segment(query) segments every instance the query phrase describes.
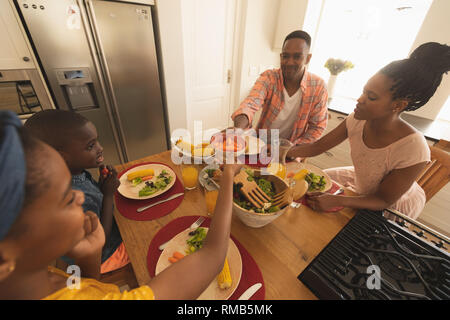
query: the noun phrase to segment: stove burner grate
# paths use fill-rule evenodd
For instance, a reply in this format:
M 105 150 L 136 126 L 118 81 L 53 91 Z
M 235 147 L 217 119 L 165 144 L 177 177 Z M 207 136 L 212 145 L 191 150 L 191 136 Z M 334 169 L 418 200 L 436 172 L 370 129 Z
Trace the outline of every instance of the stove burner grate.
M 425 230 L 421 230 L 422 236 L 384 218 L 381 213 L 367 210 L 360 210 L 355 216 L 319 254 L 298 277 L 318 298 L 323 299 L 450 299 L 450 255 L 441 248 L 436 241 L 434 246 L 425 240 Z

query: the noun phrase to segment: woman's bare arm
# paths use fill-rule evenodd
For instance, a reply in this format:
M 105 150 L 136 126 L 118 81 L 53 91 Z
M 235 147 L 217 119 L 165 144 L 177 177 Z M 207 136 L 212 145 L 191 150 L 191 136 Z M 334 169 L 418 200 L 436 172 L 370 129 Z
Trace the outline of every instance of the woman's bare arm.
M 182 299 L 195 299 L 204 291 L 214 278 L 219 274 L 222 269 L 228 248 L 232 211 L 233 178 L 236 170 L 242 166 L 229 166 L 225 166 L 220 185 L 220 190 L 215 210 L 204 245 L 201 249 L 194 253 L 187 256 L 175 263 L 153 278 L 149 284 L 153 291 L 156 299 L 169 299 L 173 300 Z
M 335 196 L 326 194 L 312 197 L 308 201 L 312 207 L 312 208 L 325 211 L 336 206 L 341 206 L 359 209 L 360 208 L 375 210 L 381 210 L 389 207 L 395 203 L 404 193 L 408 191 L 411 186 L 425 167 L 428 162 L 424 162 L 405 168 L 394 170 L 387 175 L 380 184 L 376 191 L 372 194 L 368 195 L 350 196 Z

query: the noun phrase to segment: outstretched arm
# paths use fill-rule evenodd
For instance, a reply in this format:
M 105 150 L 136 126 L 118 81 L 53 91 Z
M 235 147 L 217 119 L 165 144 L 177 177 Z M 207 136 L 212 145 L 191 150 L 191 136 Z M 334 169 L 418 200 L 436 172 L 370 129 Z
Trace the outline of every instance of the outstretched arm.
M 270 78 L 270 74 L 267 70 L 258 78 L 251 90 L 249 94 L 241 103 L 238 109 L 233 113 L 231 117 L 234 122 L 234 127 L 244 129 L 251 127 L 253 119 L 254 114 L 261 109 L 265 101 L 268 96 L 271 89 L 271 85 L 274 80 Z
M 426 166 L 427 162 L 422 162 L 415 165 L 405 168 L 393 170 L 384 178 L 375 192 L 369 195 L 351 196 L 336 196 L 325 194 L 315 197 L 311 197 L 308 202 L 313 209 L 321 211 L 325 211 L 334 207 L 341 206 L 359 209 L 360 208 L 375 210 L 381 210 L 389 207 L 393 204 L 406 192 L 407 192 L 418 176 Z
M 242 167 L 239 165 L 226 165 L 220 183 L 220 190 L 215 210 L 204 245 L 200 250 L 183 258 L 163 271 L 152 279 L 149 284 L 154 293 L 156 299 L 160 299 L 164 300 L 169 299 L 173 300 L 184 299 L 195 299 L 204 291 L 214 278 L 219 274 L 222 269 L 227 252 L 230 233 L 230 229 L 232 213 L 232 206 L 233 180 L 234 174 Z

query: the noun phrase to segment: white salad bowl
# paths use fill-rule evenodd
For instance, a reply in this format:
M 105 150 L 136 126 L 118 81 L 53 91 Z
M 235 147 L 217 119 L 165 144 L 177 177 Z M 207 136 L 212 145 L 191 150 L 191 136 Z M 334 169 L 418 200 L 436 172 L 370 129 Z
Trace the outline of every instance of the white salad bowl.
M 290 205 L 290 203 L 280 210 L 275 212 L 269 213 L 257 213 L 253 211 L 250 211 L 241 207 L 233 201 L 233 213 L 246 225 L 250 227 L 257 228 L 263 227 L 276 219 L 286 212 L 286 211 Z M 273 182 L 276 194 L 288 188 L 289 188 L 288 184 L 282 179 L 277 176 L 273 175 L 265 175 L 263 177 L 269 181 Z M 254 169 L 254 174 L 256 177 L 261 176 L 261 171 Z

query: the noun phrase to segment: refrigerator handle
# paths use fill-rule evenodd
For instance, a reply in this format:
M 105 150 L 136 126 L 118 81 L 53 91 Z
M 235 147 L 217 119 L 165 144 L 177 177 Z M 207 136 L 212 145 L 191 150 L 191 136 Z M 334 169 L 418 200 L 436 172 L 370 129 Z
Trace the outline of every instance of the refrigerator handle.
M 119 131 L 119 135 L 113 129 L 115 142 L 122 148 L 124 155 L 120 154 L 120 160 L 124 163 L 128 162 L 128 153 L 126 145 L 123 138 L 125 136 L 120 123 L 121 123 L 116 100 L 113 89 L 109 70 L 105 59 L 104 52 L 98 34 L 96 22 L 91 0 L 84 0 L 85 6 L 83 5 L 82 0 L 76 0 L 80 8 L 86 8 L 86 13 L 84 10 L 80 10 L 82 19 L 86 26 L 90 26 L 92 33 L 86 32 L 89 46 L 91 50 L 95 67 L 99 75 L 99 80 L 102 92 L 104 96 L 110 118 L 112 119 L 116 118 L 119 122 L 112 121 L 114 124 L 117 131 Z M 100 63 L 99 58 L 103 61 Z M 106 84 L 104 80 L 104 79 L 106 79 Z

